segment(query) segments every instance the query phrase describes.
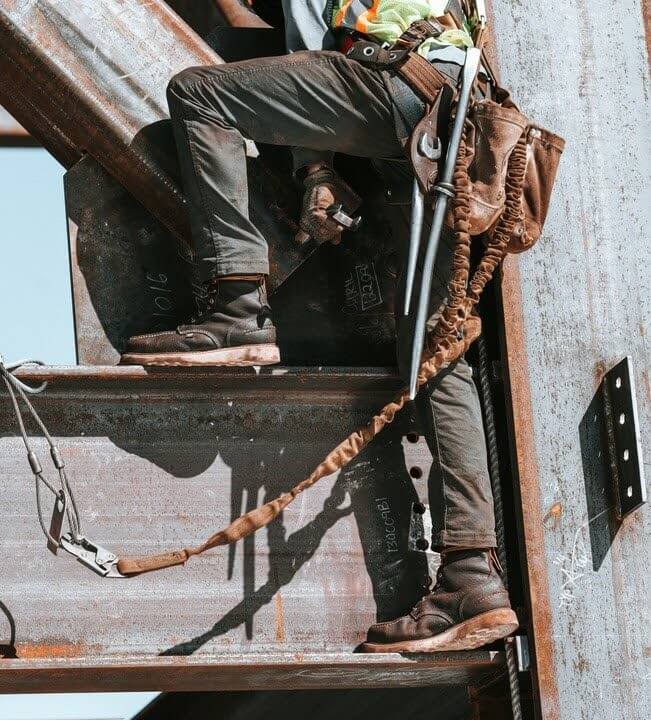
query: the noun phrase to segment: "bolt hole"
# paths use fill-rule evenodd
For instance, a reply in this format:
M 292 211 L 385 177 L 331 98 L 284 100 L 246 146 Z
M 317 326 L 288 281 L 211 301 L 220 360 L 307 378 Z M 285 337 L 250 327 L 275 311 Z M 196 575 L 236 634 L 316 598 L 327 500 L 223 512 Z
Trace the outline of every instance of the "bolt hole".
M 627 449 L 626 448 L 623 452 L 623 459 L 624 461 L 628 461 L 630 456 L 629 450 Z
M 619 416 L 619 423 L 620 425 L 624 425 L 626 421 L 626 417 L 625 413 L 621 413 Z
M 419 434 L 413 431 L 409 431 L 406 435 L 408 442 L 413 443 L 417 443 L 419 439 Z
M 621 378 L 622 377 L 617 377 L 615 381 L 615 386 L 617 389 L 621 388 L 622 383 Z
M 632 486 L 628 486 L 627 491 L 627 497 L 631 498 L 633 495 L 633 488 Z
M 425 513 L 426 509 L 424 504 L 419 502 L 413 504 L 413 511 L 416 513 L 421 515 Z
M 417 466 L 413 466 L 409 471 L 410 476 L 414 479 L 419 479 L 423 476 L 423 472 L 421 468 Z
M 429 543 L 426 539 L 422 538 L 419 538 L 416 542 L 416 546 L 419 550 L 424 551 L 426 551 L 429 547 Z

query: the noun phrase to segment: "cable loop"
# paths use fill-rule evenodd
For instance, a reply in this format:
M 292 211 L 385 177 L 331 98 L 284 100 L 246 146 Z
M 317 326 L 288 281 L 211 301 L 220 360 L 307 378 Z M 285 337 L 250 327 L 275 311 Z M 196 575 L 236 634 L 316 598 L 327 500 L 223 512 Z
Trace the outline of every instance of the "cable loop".
M 4 367 L 10 374 L 21 367 L 30 365 L 45 366 L 43 361 L 31 359 L 25 359 L 9 363 L 4 363 L 4 359 L 0 353 L 0 367 Z M 26 394 L 37 394 L 43 392 L 49 383 L 44 382 L 37 386 L 33 387 L 19 380 L 14 376 L 12 374 L 12 382 L 23 390 Z
M 81 537 L 81 524 L 78 510 L 73 493 L 65 472 L 65 465 L 60 453 L 45 425 L 32 404 L 28 396 L 42 392 L 47 386 L 47 381 L 36 387 L 29 386 L 15 377 L 14 372 L 25 365 L 45 365 L 41 360 L 22 360 L 6 364 L 0 354 L 0 375 L 5 385 L 19 428 L 21 437 L 27 453 L 27 458 L 35 480 L 35 490 L 37 513 L 40 526 L 49 543 L 58 547 L 61 543 L 51 535 L 44 520 L 41 493 L 42 484 L 56 497 L 56 502 L 61 504 L 61 510 L 65 513 L 71 532 L 75 538 Z M 22 400 L 49 446 L 51 461 L 58 473 L 60 489 L 58 488 L 44 476 L 40 461 L 32 447 L 28 436 L 22 411 L 17 398 Z

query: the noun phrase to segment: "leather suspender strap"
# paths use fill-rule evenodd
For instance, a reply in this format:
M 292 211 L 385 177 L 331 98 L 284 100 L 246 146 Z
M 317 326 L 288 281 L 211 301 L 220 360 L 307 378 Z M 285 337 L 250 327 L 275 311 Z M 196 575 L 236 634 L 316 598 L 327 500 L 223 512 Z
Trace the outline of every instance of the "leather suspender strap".
M 442 88 L 448 83 L 444 75 L 437 70 L 427 59 L 415 52 L 410 52 L 405 59 L 396 69 L 401 78 L 429 105 L 433 105 L 436 101 Z

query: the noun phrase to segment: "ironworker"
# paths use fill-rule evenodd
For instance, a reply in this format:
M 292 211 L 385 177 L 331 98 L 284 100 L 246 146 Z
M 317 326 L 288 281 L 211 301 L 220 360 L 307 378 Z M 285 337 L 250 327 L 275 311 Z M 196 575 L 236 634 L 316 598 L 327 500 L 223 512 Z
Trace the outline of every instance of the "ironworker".
M 283 0 L 289 55 L 214 66 L 189 68 L 172 78 L 168 88 L 168 99 L 185 191 L 189 202 L 196 259 L 193 284 L 200 315 L 176 330 L 131 338 L 122 362 L 149 365 L 262 365 L 280 361 L 264 280 L 269 271 L 266 240 L 249 219 L 244 139 L 293 147 L 296 178 L 305 186 L 301 229 L 318 241 L 339 242 L 342 227 L 326 212 L 334 203 L 351 201 L 351 191 L 332 167 L 334 152 L 380 160 L 405 161 L 404 148 L 412 128 L 426 110 L 419 93 L 393 71 L 361 64 L 340 52 L 341 43 L 354 34 L 392 45 L 417 21 L 440 18 L 446 31 L 423 39 L 416 52 L 427 58 L 434 50 L 451 46 L 463 48 L 473 44 L 459 11 L 450 16 L 445 0 Z M 507 635 L 518 626 L 496 564 L 493 504 L 479 400 L 469 366 L 463 358 L 449 366 L 418 394 L 416 405 L 434 461 L 428 483 L 433 526 L 432 546 L 441 551 L 442 561 L 434 588 L 405 617 L 370 627 L 364 651 L 424 651 L 473 648 Z M 438 309 L 445 299 L 453 248 L 444 240 L 437 257 L 432 306 Z M 398 349 L 402 371 L 408 350 L 409 322 L 398 317 Z

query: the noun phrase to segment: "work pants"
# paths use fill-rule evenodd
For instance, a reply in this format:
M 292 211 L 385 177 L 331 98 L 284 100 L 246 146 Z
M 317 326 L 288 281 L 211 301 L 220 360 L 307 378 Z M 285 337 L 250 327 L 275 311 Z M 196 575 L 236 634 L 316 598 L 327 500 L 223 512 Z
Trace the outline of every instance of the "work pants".
M 319 51 L 183 70 L 168 85 L 168 100 L 185 192 L 188 199 L 195 252 L 195 282 L 202 282 L 214 275 L 269 273 L 267 242 L 249 218 L 245 139 L 268 144 L 305 148 L 320 153 L 336 152 L 379 160 L 404 158 L 403 146 L 410 129 L 396 97 L 396 81 L 385 72 L 371 70 L 337 52 Z M 443 371 L 420 392 L 416 403 L 434 461 L 429 481 L 434 547 L 487 547 L 495 545 L 494 514 L 479 401 L 469 366 L 462 358 Z M 448 239 L 441 244 L 432 291 L 434 309 L 444 300 L 451 263 L 451 246 Z M 398 348 L 402 366 L 408 354 L 408 323 L 401 322 L 398 329 Z

